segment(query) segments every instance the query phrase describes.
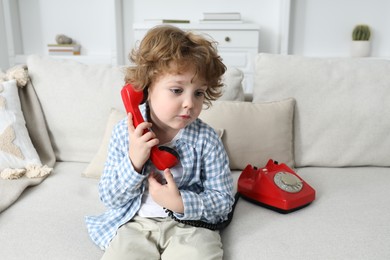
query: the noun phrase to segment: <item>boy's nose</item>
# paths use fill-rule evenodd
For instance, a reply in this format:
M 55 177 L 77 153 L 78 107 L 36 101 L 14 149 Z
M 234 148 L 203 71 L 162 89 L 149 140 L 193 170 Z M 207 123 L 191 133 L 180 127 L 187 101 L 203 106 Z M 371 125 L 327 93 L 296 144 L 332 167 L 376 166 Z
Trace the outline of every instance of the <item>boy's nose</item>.
M 194 103 L 194 101 L 192 97 L 186 97 L 183 102 L 183 107 L 186 108 L 192 108 Z

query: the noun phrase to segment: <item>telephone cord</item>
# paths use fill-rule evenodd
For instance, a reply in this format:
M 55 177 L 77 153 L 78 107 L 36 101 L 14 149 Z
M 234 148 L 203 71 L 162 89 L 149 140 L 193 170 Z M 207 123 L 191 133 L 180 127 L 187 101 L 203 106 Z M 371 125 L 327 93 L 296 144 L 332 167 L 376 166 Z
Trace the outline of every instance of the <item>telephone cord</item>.
M 198 220 L 182 220 L 177 218 L 171 210 L 164 208 L 165 211 L 168 215 L 170 217 L 174 220 L 180 223 L 193 226 L 196 227 L 206 228 L 212 230 L 221 230 L 225 228 L 231 223 L 236 205 L 240 196 L 241 195 L 237 192 L 235 195 L 235 200 L 232 207 L 227 219 L 221 222 L 217 223 L 214 224 Z

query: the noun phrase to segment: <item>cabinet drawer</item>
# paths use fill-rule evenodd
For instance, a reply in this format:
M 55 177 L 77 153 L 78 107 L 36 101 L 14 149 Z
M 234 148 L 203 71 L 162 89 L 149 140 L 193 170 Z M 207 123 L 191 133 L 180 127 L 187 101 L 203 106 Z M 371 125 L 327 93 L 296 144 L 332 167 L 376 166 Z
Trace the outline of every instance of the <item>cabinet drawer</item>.
M 218 47 L 227 48 L 258 48 L 259 35 L 258 31 L 242 30 L 243 31 L 231 30 L 203 30 L 201 33 L 209 36 L 218 43 Z

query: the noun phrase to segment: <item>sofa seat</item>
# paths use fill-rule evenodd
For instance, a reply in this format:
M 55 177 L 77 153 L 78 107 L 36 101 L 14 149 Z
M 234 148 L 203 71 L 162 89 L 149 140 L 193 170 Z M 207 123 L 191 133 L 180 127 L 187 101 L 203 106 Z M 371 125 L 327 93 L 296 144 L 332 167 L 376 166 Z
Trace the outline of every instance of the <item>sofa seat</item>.
M 297 168 L 297 173 L 310 185 L 316 190 L 316 200 L 308 206 L 300 210 L 287 214 L 281 214 L 258 206 L 240 199 L 236 207 L 233 222 L 222 234 L 225 255 L 224 259 L 228 260 L 247 259 L 376 259 L 390 259 L 390 226 L 388 222 L 390 215 L 389 207 L 390 203 L 390 168 L 372 167 L 328 168 L 322 167 Z
M 287 214 L 282 214 L 263 208 L 241 199 L 237 204 L 233 220 L 229 227 L 222 231 L 224 250 L 224 260 L 275 259 L 388 259 L 390 255 L 388 244 L 390 235 L 390 226 L 388 222 L 390 215 L 388 208 L 390 204 L 389 188 L 390 178 L 390 168 L 372 167 L 336 168 L 307 167 L 298 169 L 297 173 L 317 191 L 317 199 L 306 208 Z M 81 177 L 80 172 L 86 167 L 87 163 L 57 162 L 54 173 L 41 184 L 26 191 L 13 206 L 3 212 L 0 218 L 0 258 L 9 260 L 26 259 L 36 260 L 49 259 L 67 260 L 72 259 L 95 260 L 100 258 L 103 253 L 88 237 L 84 221 L 85 215 L 98 214 L 104 211 L 103 204 L 99 201 L 97 189 L 98 180 Z M 234 171 L 235 188 L 240 171 Z
M 105 209 L 98 197 L 98 180 L 83 178 L 80 173 L 88 164 L 76 162 L 57 162 L 51 175 L 39 185 L 30 188 L 25 191 L 14 205 L 0 214 L 0 259 L 16 260 L 29 259 L 33 260 L 56 259 L 60 260 L 83 259 L 99 259 L 103 252 L 92 243 L 87 232 L 84 217 L 90 214 L 100 214 Z

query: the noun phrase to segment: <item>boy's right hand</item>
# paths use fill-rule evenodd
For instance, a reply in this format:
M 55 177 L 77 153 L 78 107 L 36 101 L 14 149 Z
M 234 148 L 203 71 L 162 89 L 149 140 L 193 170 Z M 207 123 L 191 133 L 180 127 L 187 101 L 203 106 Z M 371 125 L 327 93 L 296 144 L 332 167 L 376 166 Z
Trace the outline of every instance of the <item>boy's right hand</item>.
M 149 158 L 151 149 L 153 146 L 158 145 L 159 141 L 156 137 L 154 133 L 150 131 L 146 131 L 153 125 L 149 122 L 143 122 L 135 128 L 133 124 L 132 115 L 131 113 L 128 113 L 128 121 L 129 143 L 129 156 L 133 166 L 135 170 L 139 173 L 142 171 L 143 166 Z

